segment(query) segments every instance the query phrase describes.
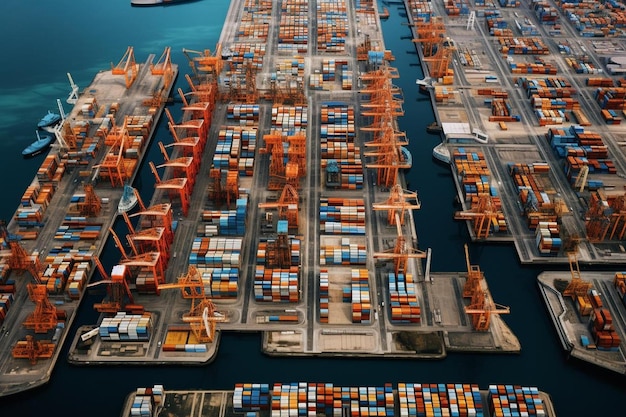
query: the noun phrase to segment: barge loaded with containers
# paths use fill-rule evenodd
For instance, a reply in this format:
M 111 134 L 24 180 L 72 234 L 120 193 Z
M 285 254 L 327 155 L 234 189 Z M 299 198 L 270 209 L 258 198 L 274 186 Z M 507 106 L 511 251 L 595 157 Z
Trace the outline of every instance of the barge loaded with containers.
M 349 415 L 357 417 L 380 416 L 467 416 L 486 417 L 509 416 L 528 416 L 557 417 L 550 395 L 531 386 L 496 384 L 483 388 L 471 383 L 414 383 L 400 382 L 395 385 L 389 383 L 379 386 L 367 386 L 345 387 L 327 383 L 296 382 L 292 383 L 237 383 L 232 391 L 198 391 L 167 390 L 161 385 L 138 389 L 129 395 L 120 417 L 171 415 L 223 417 L 230 415 L 256 415 L 261 417 L 278 416 L 301 417 L 312 415 L 334 417 Z
M 44 160 L 31 184 L 25 192 L 12 219 L 0 225 L 2 248 L 0 287 L 0 397 L 34 388 L 49 381 L 90 278 L 96 269 L 103 271 L 99 258 L 110 228 L 115 220 L 124 184 L 133 181 L 178 72 L 178 67 L 169 61 L 169 47 L 158 60 L 151 54 L 144 63 L 136 64 L 133 48 L 129 47 L 118 65 L 98 73 L 86 90 L 71 101 L 74 106 L 70 114 L 54 128 L 56 143 Z
M 392 52 L 385 50 L 375 1 L 321 1 L 312 16 L 306 2 L 288 0 L 283 2 L 232 1 L 219 44 L 212 50 L 186 51 L 192 73 L 187 75 L 190 93 L 178 92 L 183 104 L 182 118 L 176 121 L 166 109 L 171 139 L 159 143 L 164 160 L 150 162 L 157 183 L 150 204 L 139 200 L 136 209 L 122 215 L 128 227 L 127 240 L 134 252 L 124 250 L 123 237 L 116 237 L 121 256 L 109 278 L 89 284 L 111 288 L 104 300 L 93 307 L 103 315 L 97 323 L 79 329 L 70 348 L 69 362 L 79 365 L 112 364 L 206 364 L 215 358 L 221 331 L 257 331 L 263 333 L 263 352 L 272 355 L 442 358 L 454 351 L 518 353 L 521 346 L 499 315 L 511 312 L 494 304 L 480 268 L 468 262 L 468 272 L 429 273 L 428 251 L 418 250 L 412 211 L 421 208 L 416 193 L 405 189 L 403 171 L 411 166 L 402 149 L 409 142 L 394 120 L 402 111 L 401 96 L 391 82 L 396 72 L 391 66 Z

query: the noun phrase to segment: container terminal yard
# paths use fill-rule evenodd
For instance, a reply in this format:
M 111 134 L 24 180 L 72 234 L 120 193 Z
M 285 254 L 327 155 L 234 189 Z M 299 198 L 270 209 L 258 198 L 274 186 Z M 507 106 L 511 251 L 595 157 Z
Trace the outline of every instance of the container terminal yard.
M 145 388 L 139 388 L 128 396 L 120 417 L 160 415 L 181 415 L 193 417 L 220 417 L 236 415 L 283 416 L 302 416 L 311 415 L 340 416 L 344 415 L 361 416 L 481 416 L 487 417 L 492 416 L 521 415 L 555 417 L 555 411 L 549 394 L 529 386 L 493 384 L 484 389 L 475 384 L 436 384 L 400 382 L 395 386 L 389 383 L 379 386 L 343 387 L 328 383 L 295 382 L 291 383 L 237 383 L 232 391 L 183 391 L 165 390 L 163 384 Z
M 441 358 L 449 351 L 520 352 L 521 346 L 499 316 L 511 312 L 491 299 L 484 275 L 466 252 L 467 272 L 430 272 L 428 250 L 419 250 L 412 214 L 421 204 L 415 191 L 406 190 L 401 171 L 412 166 L 405 135 L 396 129 L 395 118 L 403 114 L 401 93 L 393 84 L 392 52 L 385 50 L 374 2 L 317 1 L 317 9 L 302 1 L 249 1 L 232 1 L 220 42 L 214 50 L 186 51 L 192 73 L 186 75 L 190 92 L 176 91 L 185 104 L 180 122 L 165 111 L 172 138 L 160 145 L 164 160 L 148 162 L 156 179 L 154 198 L 145 204 L 129 185 L 177 71 L 166 50 L 156 64 L 137 65 L 130 46 L 118 65 L 100 73 L 83 93 L 76 92 L 74 110 L 57 131 L 59 148 L 53 150 L 36 177 L 57 181 L 43 191 L 30 191 L 3 232 L 7 248 L 3 334 L 2 396 L 46 383 L 85 287 L 107 289 L 107 296 L 93 307 L 102 314 L 98 323 L 80 329 L 72 341 L 68 360 L 75 364 L 203 364 L 211 361 L 218 348 L 220 331 L 263 331 L 263 351 L 269 354 Z M 481 24 L 490 25 L 491 17 L 437 14 L 437 4 L 406 2 L 410 18 L 428 12 L 427 29 L 414 25 L 416 36 L 438 30 L 446 37 L 417 42 L 431 49 L 428 85 L 459 187 L 459 219 L 466 221 L 475 240 L 515 241 L 517 249 L 535 262 L 565 262 L 573 255 L 586 262 L 620 263 L 620 216 L 602 209 L 621 180 L 619 159 L 568 155 L 579 151 L 563 128 L 541 134 L 530 117 L 543 112 L 515 108 L 523 116 L 506 119 L 496 109 L 509 109 L 508 93 L 524 96 L 522 79 L 513 84 Z M 109 234 L 116 242 L 121 260 L 109 272 L 102 267 L 97 256 Z M 490 95 L 492 122 L 487 122 L 472 90 L 494 87 L 493 76 L 504 90 Z M 618 140 L 612 145 L 578 145 L 582 152 L 619 152 Z M 124 238 L 109 228 L 119 214 L 129 228 Z M 588 139 L 598 136 L 581 130 L 582 109 L 570 134 Z M 567 181 L 554 154 L 567 153 Z M 533 7 L 522 6 L 510 14 L 529 14 L 525 24 L 534 18 Z M 107 84 L 99 85 L 99 76 L 116 82 L 115 96 Z M 597 129 L 614 139 L 618 132 L 603 124 Z M 47 284 L 30 286 L 19 271 Z M 519 41 L 503 40 L 507 51 L 516 51 Z M 88 149 L 100 150 L 102 156 L 91 161 Z M 614 97 L 597 89 L 598 102 Z M 583 209 L 586 202 L 597 203 L 596 211 Z M 590 92 L 607 81 L 591 81 Z M 68 200 L 37 203 L 63 195 Z M 60 257 L 60 273 L 50 252 Z M 86 280 L 97 269 L 101 279 Z M 604 177 L 595 172 L 612 165 Z M 58 209 L 56 226 L 50 211 Z M 53 240 L 76 242 L 57 246 Z M 503 173 L 521 184 L 518 189 Z M 65 165 L 73 178 L 63 177 Z M 444 29 L 434 28 L 441 17 Z M 134 115 L 138 106 L 146 115 Z M 470 133 L 450 133 L 462 128 Z
M 579 264 L 620 267 L 625 261 L 623 210 L 620 205 L 625 196 L 623 133 L 620 123 L 624 117 L 623 60 L 624 48 L 620 17 L 624 7 L 585 2 L 502 1 L 497 8 L 492 2 L 477 2 L 472 10 L 466 2 L 427 3 L 416 1 L 408 2 L 409 17 L 426 77 L 416 81 L 419 89 L 430 95 L 434 108 L 442 141 L 432 152 L 435 158 L 450 165 L 461 206 L 454 218 L 466 222 L 473 241 L 514 242 L 521 264 L 565 264 L 570 270 L 539 278 L 540 289 L 564 347 L 571 355 L 622 374 L 626 372 L 622 341 L 625 334 L 623 288 L 615 278 L 620 272 L 589 281 L 581 278 Z M 602 19 L 594 20 L 598 7 L 604 10 Z
M 171 140 L 159 144 L 164 160 L 148 162 L 157 182 L 152 200 L 145 203 L 130 185 L 178 71 L 166 48 L 161 57 L 138 66 L 131 46 L 110 70 L 101 71 L 87 89 L 72 88 L 73 110 L 56 131 L 57 147 L 48 155 L 12 220 L 2 229 L 5 243 L 3 293 L 2 396 L 26 390 L 47 382 L 84 291 L 106 289 L 106 296 L 92 307 L 102 314 L 99 322 L 75 334 L 68 359 L 74 364 L 209 363 L 218 348 L 219 331 L 263 331 L 265 353 L 281 355 L 328 355 L 443 358 L 448 351 L 519 352 L 520 344 L 499 316 L 510 309 L 493 303 L 482 271 L 467 258 L 467 272 L 429 272 L 428 251 L 419 251 L 411 212 L 421 207 L 416 193 L 403 188 L 402 169 L 410 169 L 410 155 L 403 147 L 408 139 L 396 129 L 395 117 L 402 114 L 401 94 L 393 85 L 392 53 L 384 49 L 376 8 L 371 2 L 321 2 L 315 11 L 300 2 L 233 2 L 219 43 L 214 51 L 184 51 L 190 62 L 189 92 L 177 91 L 184 104 L 182 120 L 178 121 L 165 109 Z M 120 252 L 120 262 L 107 271 L 97 259 L 105 238 L 111 236 Z M 119 215 L 128 227 L 128 235 L 120 236 L 110 227 Z M 308 37 L 308 22 L 312 22 L 318 37 Z

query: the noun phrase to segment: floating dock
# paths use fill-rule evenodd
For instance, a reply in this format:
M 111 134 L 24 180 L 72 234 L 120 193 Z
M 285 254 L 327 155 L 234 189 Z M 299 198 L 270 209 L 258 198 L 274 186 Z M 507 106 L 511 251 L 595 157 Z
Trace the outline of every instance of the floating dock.
M 339 416 L 343 413 L 358 416 L 378 416 L 413 415 L 418 416 L 439 415 L 498 416 L 513 413 L 530 416 L 556 417 L 550 395 L 535 387 L 516 385 L 494 384 L 483 390 L 477 384 L 413 383 L 402 382 L 395 385 L 342 387 L 329 383 L 296 383 L 242 383 L 236 384 L 233 391 L 187 391 L 165 390 L 162 385 L 139 389 L 129 395 L 120 417 L 150 416 L 165 412 L 175 415 L 220 417 L 240 413 L 252 413 L 262 416 L 278 415 L 303 416 L 314 411 L 316 415 Z

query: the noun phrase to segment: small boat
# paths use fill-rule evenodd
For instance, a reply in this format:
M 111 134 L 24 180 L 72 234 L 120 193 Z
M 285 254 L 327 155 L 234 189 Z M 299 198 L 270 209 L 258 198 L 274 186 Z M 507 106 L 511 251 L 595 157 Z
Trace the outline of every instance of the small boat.
M 118 204 L 118 213 L 120 214 L 125 213 L 131 210 L 136 206 L 138 202 L 138 198 L 133 187 L 125 183 L 124 187 L 123 194 Z
M 381 20 L 385 20 L 389 18 L 390 17 L 390 13 L 388 8 L 387 7 L 383 7 L 383 9 L 379 14 Z
M 41 136 L 38 130 L 36 130 L 37 140 L 32 143 L 21 152 L 24 157 L 31 157 L 36 155 L 48 149 L 53 141 L 53 136 L 49 135 L 45 135 Z
M 403 162 L 408 165 L 409 165 L 409 168 L 406 168 L 407 170 L 411 168 L 412 166 L 412 155 L 411 153 L 406 147 L 402 146 L 401 149 L 401 153 L 403 158 Z
M 433 148 L 433 152 L 432 153 L 434 158 L 439 161 L 447 165 L 450 165 L 451 161 L 451 157 L 449 148 L 447 147 L 445 143 L 442 142 Z
M 426 127 L 426 129 L 427 133 L 434 134 L 440 134 L 443 130 L 442 126 L 441 126 L 435 121 Z
M 51 112 L 53 111 L 48 111 L 48 112 L 45 116 L 41 118 L 37 125 L 38 128 L 41 128 L 50 127 L 60 122 L 62 118 L 63 117 L 59 114 Z

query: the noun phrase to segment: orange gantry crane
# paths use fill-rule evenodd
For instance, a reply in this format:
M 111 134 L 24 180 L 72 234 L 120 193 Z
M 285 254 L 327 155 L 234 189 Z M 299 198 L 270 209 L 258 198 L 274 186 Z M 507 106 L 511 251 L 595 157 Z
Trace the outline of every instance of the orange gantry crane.
M 417 210 L 421 208 L 421 204 L 417 196 L 417 193 L 405 190 L 403 190 L 400 184 L 395 184 L 390 190 L 389 198 L 384 203 L 373 203 L 373 210 L 388 210 L 388 225 L 394 225 L 398 221 L 400 225 L 404 225 L 406 210 Z
M 375 258 L 393 259 L 395 266 L 395 275 L 406 274 L 407 270 L 408 260 L 412 258 L 426 258 L 428 253 L 413 248 L 411 244 L 402 233 L 402 226 L 404 225 L 405 211 L 419 209 L 421 206 L 416 193 L 403 190 L 398 183 L 391 188 L 389 198 L 383 203 L 373 203 L 373 210 L 388 210 L 388 222 L 390 226 L 395 224 L 397 231 L 397 238 L 395 246 L 392 253 L 387 252 L 377 253 L 373 254 Z
M 431 57 L 437 48 L 444 40 L 444 36 L 446 32 L 445 24 L 443 23 L 443 19 L 439 16 L 433 16 L 428 22 L 422 21 L 415 24 L 418 37 L 419 38 L 413 39 L 413 42 L 422 44 L 422 48 L 424 57 Z
M 305 154 L 305 145 L 306 137 L 303 135 L 295 135 L 285 139 L 290 142 L 290 150 L 293 145 L 294 150 L 285 164 L 284 159 L 283 134 L 278 131 L 274 131 L 263 136 L 265 147 L 259 149 L 260 154 L 270 154 L 269 179 L 268 190 L 279 190 L 286 184 L 290 185 L 295 188 L 299 188 L 299 183 L 300 177 L 306 173 L 301 171 L 300 166 L 304 164 L 302 156 Z
M 64 319 L 65 312 L 63 310 L 59 310 L 49 301 L 47 287 L 41 284 L 28 284 L 27 287 L 30 300 L 35 304 L 35 308 L 33 312 L 29 314 L 23 323 L 24 327 L 35 331 L 35 333 L 46 333 L 56 327 L 59 321 Z
M 192 189 L 194 185 L 197 172 L 199 168 L 199 163 L 194 160 L 193 156 L 182 156 L 172 159 L 169 156 L 162 142 L 159 142 L 158 144 L 165 161 L 163 164 L 156 166 L 156 168 L 171 168 L 173 177 L 186 177 L 189 181 L 189 188 Z
M 395 213 L 396 219 L 395 223 L 397 230 L 397 238 L 395 246 L 392 252 L 378 252 L 373 254 L 374 258 L 383 259 L 393 259 L 395 265 L 394 269 L 396 276 L 407 273 L 407 268 L 409 259 L 422 258 L 427 258 L 427 253 L 413 248 L 411 244 L 402 233 L 398 213 Z
M 483 239 L 489 237 L 492 224 L 496 223 L 501 212 L 497 207 L 491 196 L 487 195 L 478 196 L 478 202 L 474 204 L 470 210 L 455 212 L 454 217 L 455 220 L 466 220 L 473 221 L 473 231 L 477 239 Z
M 200 343 L 211 343 L 214 339 L 216 328 L 216 323 L 226 321 L 226 317 L 216 312 L 215 307 L 212 301 L 206 294 L 201 276 L 196 267 L 190 266 L 186 274 L 180 277 L 176 283 L 159 284 L 157 288 L 157 292 L 169 289 L 180 289 L 182 297 L 186 299 L 191 299 L 191 306 L 188 313 L 183 314 L 182 321 L 189 324 L 190 328 Z
M 136 253 L 137 248 L 133 246 L 134 256 L 128 256 L 119 238 L 113 229 L 109 228 L 112 237 L 121 253 L 122 257 L 119 264 L 131 267 L 136 267 L 146 275 L 149 279 L 143 287 L 146 292 L 155 292 L 158 284 L 165 282 L 165 271 L 167 263 L 167 257 L 158 251 L 153 251 L 142 253 Z
M 78 203 L 78 209 L 82 217 L 83 216 L 90 217 L 94 217 L 98 216 L 101 210 L 101 200 L 95 192 L 92 184 L 87 182 L 84 186 L 85 194 L 84 201 Z
M 183 215 L 187 215 L 189 207 L 190 190 L 189 189 L 189 180 L 185 177 L 171 178 L 167 180 L 161 180 L 154 163 L 150 160 L 149 165 L 156 179 L 155 188 L 166 191 L 170 200 L 174 199 L 177 195 L 180 201 Z
M 453 75 L 454 73 L 449 64 L 452 62 L 452 57 L 456 48 L 453 40 L 449 38 L 445 38 L 437 46 L 434 55 L 424 58 L 424 61 L 428 63 L 430 77 L 436 80 L 440 78 Z
M 123 75 L 125 78 L 125 85 L 128 90 L 132 85 L 136 79 L 138 74 L 138 66 L 136 63 L 134 55 L 134 48 L 130 45 L 121 59 L 117 65 L 111 63 L 112 73 L 114 75 Z
M 126 311 L 135 314 L 143 312 L 143 307 L 134 303 L 134 298 L 128 284 L 128 271 L 126 266 L 122 265 L 118 265 L 114 266 L 110 277 L 104 270 L 100 264 L 99 268 L 102 276 L 102 280 L 87 285 L 87 289 L 103 285 L 107 285 L 107 298 L 101 302 L 94 304 L 94 309 L 100 313 L 111 314 L 115 314 L 121 311 Z
M 223 174 L 223 170 L 218 168 L 212 168 L 209 173 L 209 177 L 213 180 L 209 192 L 211 201 L 218 207 L 225 201 L 228 208 L 239 196 L 239 171 L 229 170 Z
M 293 186 L 286 184 L 283 188 L 279 200 L 274 202 L 259 203 L 258 207 L 265 209 L 277 209 L 278 213 L 279 219 L 287 220 L 289 227 L 297 229 L 299 225 L 298 219 L 299 215 L 299 195 L 297 191 Z
M 180 97 L 183 105 L 182 108 L 183 112 L 191 115 L 191 119 L 201 119 L 205 120 L 209 123 L 211 122 L 214 105 L 215 104 L 214 100 L 208 100 L 193 91 L 188 94 L 194 97 L 194 101 L 189 101 L 186 95 L 180 87 L 178 91 Z
M 163 84 L 161 92 L 168 91 L 173 79 L 174 74 L 171 59 L 171 48 L 167 46 L 161 56 L 157 62 L 150 65 L 150 68 L 152 75 L 159 75 L 163 77 Z
M 39 359 L 47 359 L 51 358 L 54 352 L 55 346 L 51 341 L 37 340 L 36 341 L 32 335 L 27 335 L 26 340 L 18 341 L 12 350 L 12 357 L 18 359 L 28 359 L 32 365 L 35 365 Z
M 187 58 L 190 66 L 195 77 L 199 79 L 209 77 L 211 77 L 216 80 L 222 70 L 224 63 L 222 55 L 222 45 L 218 43 L 213 53 L 208 48 L 202 51 L 198 51 L 184 48 L 183 52 Z
M 563 296 L 569 296 L 575 299 L 579 296 L 587 298 L 589 293 L 592 287 L 592 283 L 582 279 L 576 254 L 575 252 L 568 252 L 568 259 L 570 268 L 571 278 L 570 282 L 563 292 Z
M 471 317 L 473 329 L 477 331 L 489 331 L 492 314 L 510 314 L 510 308 L 494 303 L 484 283 L 484 276 L 479 267 L 470 264 L 468 246 L 465 244 L 465 250 L 468 273 L 466 282 L 464 289 L 463 296 L 471 298 L 468 306 L 465 307 L 465 312 Z
M 9 250 L 4 255 L 8 257 L 6 261 L 7 264 L 10 269 L 19 273 L 26 271 L 30 273 L 36 283 L 41 283 L 41 264 L 38 256 L 34 255 L 29 255 L 19 241 L 20 236 L 9 233 L 7 224 L 4 220 L 0 220 L 0 238 L 4 240 Z

